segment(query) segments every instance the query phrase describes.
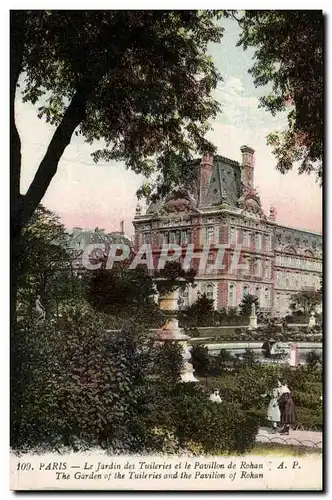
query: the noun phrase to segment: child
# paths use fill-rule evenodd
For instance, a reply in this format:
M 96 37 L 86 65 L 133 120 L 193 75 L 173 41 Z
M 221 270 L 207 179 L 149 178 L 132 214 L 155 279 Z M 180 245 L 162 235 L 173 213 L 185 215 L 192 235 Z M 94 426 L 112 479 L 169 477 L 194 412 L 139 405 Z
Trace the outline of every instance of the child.
M 279 396 L 279 392 L 277 388 L 276 388 L 272 390 L 271 397 L 268 407 L 267 412 L 267 416 L 268 420 L 272 422 L 272 433 L 277 433 L 277 425 L 280 421 L 280 412 L 278 400 Z

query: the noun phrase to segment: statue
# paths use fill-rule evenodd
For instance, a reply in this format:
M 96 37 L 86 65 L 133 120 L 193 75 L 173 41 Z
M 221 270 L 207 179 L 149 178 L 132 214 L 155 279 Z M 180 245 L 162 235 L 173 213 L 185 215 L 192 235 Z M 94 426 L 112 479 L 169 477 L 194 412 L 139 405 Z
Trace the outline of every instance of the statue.
M 210 401 L 218 403 L 222 403 L 222 400 L 220 396 L 219 391 L 218 389 L 215 389 L 213 393 L 209 396 Z
M 35 303 L 35 308 L 37 315 L 37 322 L 40 322 L 45 320 L 46 314 L 44 306 L 41 303 L 40 299 L 40 295 L 37 295 L 37 297 Z
M 136 207 L 136 216 L 140 216 L 142 213 L 142 208 L 140 204 L 138 203 Z
M 250 330 L 258 328 L 257 327 L 257 322 L 256 307 L 254 301 L 251 306 L 251 312 L 249 320 L 249 328 Z
M 316 324 L 316 320 L 315 315 L 313 310 L 311 313 L 311 315 L 309 319 L 309 325 L 308 323 L 309 328 L 313 328 Z
M 277 220 L 276 219 L 276 210 L 274 206 L 271 206 L 269 210 L 269 219 L 273 221 Z

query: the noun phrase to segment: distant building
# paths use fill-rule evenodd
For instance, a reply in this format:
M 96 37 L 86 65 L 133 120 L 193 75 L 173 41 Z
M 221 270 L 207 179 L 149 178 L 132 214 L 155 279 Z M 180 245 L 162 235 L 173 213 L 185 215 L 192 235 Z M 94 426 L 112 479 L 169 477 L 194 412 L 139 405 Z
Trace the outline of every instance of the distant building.
M 196 301 L 198 294 L 204 293 L 213 300 L 216 309 L 237 307 L 246 293 L 258 296 L 261 311 L 271 312 L 276 315 L 284 315 L 289 312 L 290 298 L 293 294 L 302 290 L 316 290 L 320 288 L 320 279 L 322 271 L 322 234 L 280 225 L 276 220 L 276 211 L 272 206 L 268 215 L 264 214 L 259 196 L 254 186 L 254 150 L 247 146 L 241 146 L 242 164 L 221 156 L 204 155 L 202 160 L 197 160 L 192 164 L 197 173 L 195 184 L 193 188 L 178 189 L 161 201 L 151 204 L 144 215 L 139 205 L 133 222 L 135 229 L 135 251 L 144 243 L 151 244 L 154 256 L 157 260 L 163 243 L 171 243 L 181 245 L 184 251 L 188 244 L 193 244 L 196 252 L 201 252 L 204 244 L 211 243 L 211 249 L 205 270 L 197 273 L 195 287 L 190 287 L 182 294 L 186 306 Z M 228 246 L 224 258 L 225 268 L 217 272 L 213 269 L 216 256 L 215 244 L 224 244 Z M 241 261 L 247 264 L 248 270 L 237 269 L 233 270 L 229 264 L 236 245 L 241 245 Z
M 118 232 L 114 232 L 106 233 L 104 229 L 96 228 L 94 230 L 90 229 L 84 229 L 79 227 L 75 227 L 71 230 L 67 230 L 68 240 L 68 245 L 75 253 L 75 258 L 74 267 L 78 268 L 82 268 L 82 256 L 85 249 L 90 245 L 95 245 L 96 249 L 92 251 L 92 256 L 93 254 L 98 261 L 98 255 L 101 260 L 107 258 L 109 248 L 111 244 L 123 244 L 132 248 L 133 244 L 130 238 L 123 233 L 123 223 L 121 223 L 121 230 Z M 101 244 L 104 245 L 102 249 L 98 249 L 97 245 Z

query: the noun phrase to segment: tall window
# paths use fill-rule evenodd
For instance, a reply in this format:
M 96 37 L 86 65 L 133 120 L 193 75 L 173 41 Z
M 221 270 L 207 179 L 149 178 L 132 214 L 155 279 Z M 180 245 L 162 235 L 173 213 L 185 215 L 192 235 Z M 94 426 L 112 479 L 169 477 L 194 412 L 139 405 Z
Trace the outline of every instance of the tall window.
M 255 262 L 255 276 L 256 276 L 260 277 L 261 275 L 261 261 L 260 259 L 256 259 Z
M 260 249 L 261 247 L 261 234 L 259 233 L 255 233 L 255 247 L 256 249 Z
M 232 244 L 236 244 L 236 230 L 234 226 L 231 226 L 230 229 L 230 243 Z
M 214 227 L 212 226 L 210 226 L 206 228 L 205 233 L 205 243 L 213 243 L 214 239 Z
M 264 248 L 265 250 L 269 250 L 269 235 L 265 234 L 264 237 Z
M 231 307 L 235 307 L 236 295 L 236 290 L 234 282 L 229 284 L 228 293 L 228 306 Z
M 289 289 L 290 283 L 290 277 L 289 273 L 286 273 L 285 285 L 287 289 L 288 287 Z
M 208 273 L 212 273 L 214 270 L 214 254 L 213 252 L 209 252 L 208 257 L 206 269 L 207 274 Z
M 243 297 L 244 297 L 249 294 L 249 286 L 248 284 L 244 284 L 243 287 Z
M 182 230 L 181 233 L 181 244 L 185 244 L 189 243 L 188 231 L 186 230 Z
M 270 293 L 269 288 L 265 288 L 264 293 L 264 304 L 266 308 L 267 306 L 267 309 L 270 305 Z
M 271 275 L 271 265 L 270 261 L 266 260 L 265 263 L 265 277 L 266 279 L 270 279 Z
M 247 248 L 250 246 L 250 232 L 245 230 L 244 232 L 243 230 L 243 245 L 246 249 Z
M 275 302 L 276 310 L 279 311 L 280 309 L 280 295 L 281 294 L 277 293 L 275 298 Z
M 259 305 L 261 301 L 261 290 L 259 286 L 257 286 L 255 290 L 255 294 L 258 299 Z
M 250 275 L 251 275 L 251 261 L 250 257 L 246 256 L 243 259 L 243 265 L 245 266 L 243 270 L 242 269 L 242 274 L 247 276 Z
M 210 283 L 208 283 L 206 287 L 206 295 L 208 299 L 213 300 L 214 298 L 213 290 L 214 288 L 212 284 Z
M 143 233 L 143 244 L 149 244 L 150 242 L 150 233 Z

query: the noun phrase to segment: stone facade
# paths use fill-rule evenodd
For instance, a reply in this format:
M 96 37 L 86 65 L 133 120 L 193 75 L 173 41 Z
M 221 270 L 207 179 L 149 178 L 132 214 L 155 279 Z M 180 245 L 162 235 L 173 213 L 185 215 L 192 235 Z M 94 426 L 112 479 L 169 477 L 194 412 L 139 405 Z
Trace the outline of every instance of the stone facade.
M 208 297 L 213 298 L 216 309 L 237 307 L 245 294 L 249 293 L 258 296 L 261 310 L 278 315 L 283 315 L 289 313 L 289 303 L 291 295 L 302 290 L 317 290 L 320 286 L 320 279 L 322 271 L 322 235 L 320 234 L 279 225 L 276 220 L 276 211 L 272 206 L 267 216 L 263 211 L 258 193 L 254 186 L 254 150 L 247 146 L 241 146 L 242 164 L 221 156 L 204 155 L 202 159 L 194 162 L 193 167 L 197 170 L 196 185 L 190 189 L 182 188 L 175 191 L 163 200 L 151 205 L 144 215 L 138 206 L 134 221 L 136 250 L 144 243 L 150 243 L 155 261 L 159 258 L 161 245 L 166 243 L 180 245 L 185 253 L 187 245 L 193 245 L 195 253 L 199 254 L 205 245 L 210 244 L 210 250 L 205 269 L 197 270 L 196 285 L 183 293 L 183 303 L 189 305 L 196 300 L 199 293 L 206 293 Z M 217 243 L 227 246 L 223 261 L 224 268 L 216 271 L 214 265 L 217 253 Z M 230 264 L 236 248 L 241 248 L 239 262 L 246 265 L 246 269 L 234 269 Z M 192 265 L 198 267 L 198 261 L 193 259 Z

